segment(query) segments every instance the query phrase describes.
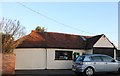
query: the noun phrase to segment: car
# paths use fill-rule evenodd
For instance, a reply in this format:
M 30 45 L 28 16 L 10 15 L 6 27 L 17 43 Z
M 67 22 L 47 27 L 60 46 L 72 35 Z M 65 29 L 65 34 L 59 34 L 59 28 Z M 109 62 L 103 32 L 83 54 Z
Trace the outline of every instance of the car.
M 88 54 L 90 55 L 85 55 L 79 56 L 75 59 L 72 66 L 72 70 L 77 73 L 81 73 L 87 76 L 93 76 L 95 72 L 119 72 L 120 74 L 120 62 L 116 60 L 110 56 L 101 54 Z

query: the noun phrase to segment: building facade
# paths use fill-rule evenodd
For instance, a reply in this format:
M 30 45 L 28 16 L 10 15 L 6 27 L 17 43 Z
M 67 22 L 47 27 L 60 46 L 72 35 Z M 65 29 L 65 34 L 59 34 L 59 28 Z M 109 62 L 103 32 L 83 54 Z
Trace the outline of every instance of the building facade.
M 89 36 L 83 36 L 79 35 L 67 34 L 51 32 L 39 32 L 34 30 L 28 35 L 23 37 L 24 40 L 23 41 L 17 48 L 14 52 L 16 53 L 16 70 L 35 69 L 71 69 L 72 67 L 73 59 L 74 59 L 78 56 L 84 54 L 104 54 L 109 55 L 115 58 L 116 58 L 116 51 L 114 50 L 114 46 L 105 35 L 101 34 L 103 35 Z

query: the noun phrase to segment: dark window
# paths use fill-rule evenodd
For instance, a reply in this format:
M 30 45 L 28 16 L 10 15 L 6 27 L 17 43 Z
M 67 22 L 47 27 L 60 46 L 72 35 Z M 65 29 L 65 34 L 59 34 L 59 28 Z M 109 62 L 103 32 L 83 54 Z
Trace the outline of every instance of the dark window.
M 72 51 L 55 51 L 55 60 L 72 60 Z
M 112 57 L 114 57 L 114 49 L 110 48 L 101 48 L 97 47 L 99 48 L 95 47 L 97 48 L 93 48 L 93 53 L 96 54 L 101 54 L 108 55 Z
M 101 56 L 103 60 L 103 61 L 107 62 L 111 62 L 113 59 L 113 58 L 105 56 Z
M 102 60 L 103 59 L 99 56 L 92 56 L 91 59 L 95 62 L 101 62 Z

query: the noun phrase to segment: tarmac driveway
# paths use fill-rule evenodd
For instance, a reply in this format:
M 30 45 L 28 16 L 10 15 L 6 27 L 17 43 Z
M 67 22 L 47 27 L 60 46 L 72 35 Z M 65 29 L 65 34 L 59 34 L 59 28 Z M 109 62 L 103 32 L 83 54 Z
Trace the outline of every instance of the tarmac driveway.
M 75 74 L 72 70 L 58 70 L 54 69 L 56 70 L 50 69 L 52 70 L 16 70 L 15 72 L 15 76 L 18 76 L 16 75 L 21 76 L 81 76 L 83 75 L 79 75 Z M 120 74 L 114 73 L 97 73 L 99 74 L 95 74 L 95 76 L 120 76 Z
M 19 70 L 15 71 L 15 74 L 36 74 L 47 75 L 45 74 L 50 75 L 55 75 L 66 74 L 64 75 L 69 74 L 70 74 L 74 75 L 75 73 L 71 70 L 58 70 L 54 69 L 56 70 L 52 69 L 50 70 Z

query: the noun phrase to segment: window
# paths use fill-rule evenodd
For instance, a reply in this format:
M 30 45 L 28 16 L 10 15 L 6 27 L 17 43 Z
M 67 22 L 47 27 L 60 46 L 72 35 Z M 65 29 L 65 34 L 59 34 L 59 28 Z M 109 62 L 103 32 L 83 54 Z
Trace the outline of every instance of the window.
M 104 62 L 110 62 L 114 59 L 113 58 L 105 56 L 101 56 Z
M 99 56 L 92 56 L 91 59 L 95 62 L 101 62 L 102 60 L 103 59 Z
M 77 57 L 76 61 L 84 61 L 82 60 L 86 57 L 82 56 L 78 56 L 80 57 Z
M 90 57 L 86 57 L 85 56 L 84 61 L 87 62 L 91 61 Z
M 72 51 L 55 51 L 55 60 L 72 60 Z

